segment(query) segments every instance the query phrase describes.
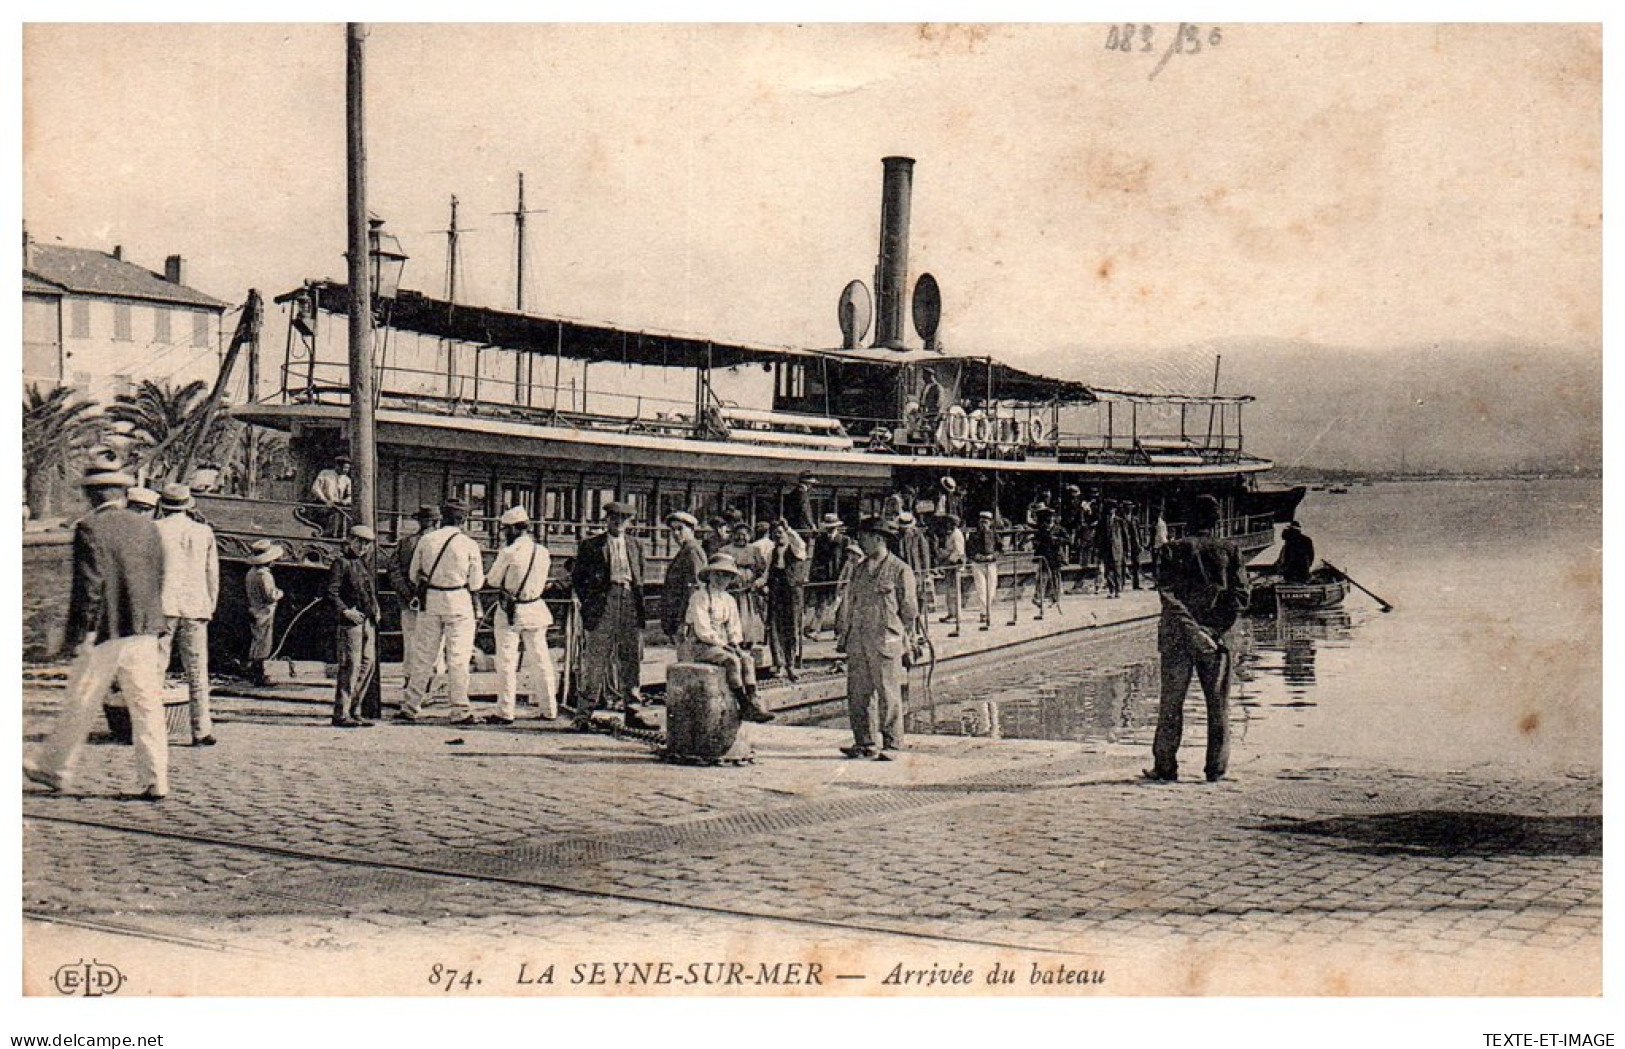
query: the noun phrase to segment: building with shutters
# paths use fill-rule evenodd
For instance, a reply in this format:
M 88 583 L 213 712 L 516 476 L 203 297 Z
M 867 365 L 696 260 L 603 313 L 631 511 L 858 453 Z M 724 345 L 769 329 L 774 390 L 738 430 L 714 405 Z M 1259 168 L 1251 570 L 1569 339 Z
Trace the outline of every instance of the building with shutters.
M 126 261 L 119 246 L 112 253 L 36 242 L 25 231 L 23 273 L 23 366 L 25 387 L 68 385 L 104 405 L 131 384 L 146 378 L 180 385 L 195 379 L 213 381 L 222 351 L 222 323 L 227 304 L 185 285 L 185 263 L 180 255 L 170 255 L 159 273 Z

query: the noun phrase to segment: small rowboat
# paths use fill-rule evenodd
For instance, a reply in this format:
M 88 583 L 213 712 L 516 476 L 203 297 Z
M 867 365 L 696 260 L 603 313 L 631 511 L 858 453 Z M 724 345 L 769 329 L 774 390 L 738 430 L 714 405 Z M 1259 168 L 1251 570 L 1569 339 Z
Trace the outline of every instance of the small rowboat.
M 1315 611 L 1340 607 L 1351 588 L 1346 578 L 1336 570 L 1321 568 L 1312 573 L 1310 582 L 1302 584 L 1288 584 L 1273 576 L 1255 578 L 1251 594 L 1249 612 L 1258 616 L 1275 614 L 1278 609 L 1290 611 Z

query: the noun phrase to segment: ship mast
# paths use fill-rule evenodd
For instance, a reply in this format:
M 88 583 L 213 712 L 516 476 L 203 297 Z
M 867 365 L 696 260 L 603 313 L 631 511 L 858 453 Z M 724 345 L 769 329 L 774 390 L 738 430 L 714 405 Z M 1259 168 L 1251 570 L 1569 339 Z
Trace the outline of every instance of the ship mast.
M 514 217 L 516 261 L 515 310 L 521 313 L 525 310 L 526 216 L 530 214 L 545 214 L 547 209 L 527 209 L 525 205 L 524 184 L 524 173 L 519 171 L 517 179 L 517 192 L 516 207 L 514 211 L 499 214 L 507 214 Z
M 448 238 L 447 265 L 447 301 L 455 304 L 457 296 L 457 273 L 459 238 L 459 232 L 457 221 L 459 201 L 455 195 L 450 195 L 450 215 L 448 228 L 445 232 Z

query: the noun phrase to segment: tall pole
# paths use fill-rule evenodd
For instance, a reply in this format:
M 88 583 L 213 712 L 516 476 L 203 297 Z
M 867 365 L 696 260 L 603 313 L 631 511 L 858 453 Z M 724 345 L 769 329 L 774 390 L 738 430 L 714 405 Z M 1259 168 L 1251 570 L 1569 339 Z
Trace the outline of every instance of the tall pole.
M 353 465 L 353 511 L 355 523 L 375 527 L 376 460 L 372 358 L 373 321 L 366 194 L 366 158 L 364 128 L 364 57 L 365 25 L 358 23 L 347 24 L 348 281 L 349 285 L 348 340 L 350 380 L 350 452 Z
M 525 265 L 525 229 L 524 178 L 523 172 L 519 172 L 517 200 L 515 215 L 516 239 L 516 312 L 524 312 Z

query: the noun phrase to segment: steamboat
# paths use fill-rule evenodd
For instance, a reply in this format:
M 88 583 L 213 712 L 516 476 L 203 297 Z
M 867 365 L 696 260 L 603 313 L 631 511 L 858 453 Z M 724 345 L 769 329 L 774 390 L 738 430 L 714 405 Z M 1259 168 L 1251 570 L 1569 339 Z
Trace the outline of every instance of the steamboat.
M 385 547 L 402 534 L 417 507 L 455 497 L 470 506 L 470 530 L 488 547 L 496 540 L 495 520 L 506 507 L 523 506 L 552 551 L 558 575 L 612 499 L 637 508 L 633 530 L 649 540 L 655 583 L 670 552 L 661 521 L 679 508 L 703 519 L 733 511 L 752 523 L 785 515 L 787 495 L 802 475 L 815 475 L 810 509 L 850 520 L 876 512 L 893 492 L 908 492 L 920 514 L 993 512 L 1002 525 L 1018 533 L 1029 506 L 1075 485 L 1088 497 L 1132 501 L 1135 523 L 1148 538 L 1158 513 L 1176 537 L 1196 496 L 1214 495 L 1225 511 L 1221 529 L 1251 555 L 1274 542 L 1274 524 L 1289 520 L 1305 489 L 1267 489 L 1258 480 L 1273 464 L 1243 450 L 1243 395 L 1141 393 L 1034 374 L 987 356 L 949 354 L 937 342 L 941 290 L 928 273 L 909 291 L 908 227 L 914 160 L 890 156 L 883 161 L 880 249 L 874 278 L 873 339 L 866 347 L 872 305 L 865 285 L 853 280 L 837 300 L 841 345 L 827 348 L 751 344 L 475 306 L 407 291 L 375 297 L 377 520 Z M 312 281 L 276 299 L 288 316 L 281 374 L 271 393 L 232 411 L 239 420 L 287 433 L 292 470 L 269 483 L 268 498 L 199 497 L 228 561 L 244 559 L 253 540 L 270 537 L 287 550 L 291 593 L 312 593 L 338 545 L 308 496 L 314 477 L 348 447 L 349 398 L 345 321 L 350 292 L 342 282 Z M 330 633 L 311 621 L 289 638 L 290 653 L 324 648 Z M 904 313 L 911 313 L 920 345 L 905 343 Z

